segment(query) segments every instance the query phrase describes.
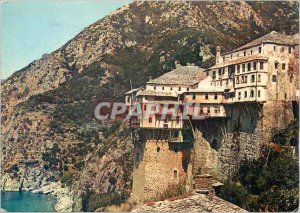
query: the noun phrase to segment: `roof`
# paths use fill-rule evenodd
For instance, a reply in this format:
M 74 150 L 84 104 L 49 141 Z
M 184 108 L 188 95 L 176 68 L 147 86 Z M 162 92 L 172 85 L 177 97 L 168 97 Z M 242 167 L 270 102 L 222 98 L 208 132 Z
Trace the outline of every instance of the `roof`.
M 229 60 L 225 61 L 224 63 L 220 63 L 213 66 L 208 69 L 213 69 L 227 66 L 235 64 L 245 63 L 246 62 L 256 60 L 268 60 L 268 57 L 263 56 L 259 55 L 247 55 L 249 56 L 244 56 L 240 58 Z
M 138 87 L 140 88 L 136 88 L 129 91 L 124 94 L 126 95 L 131 94 L 135 92 L 136 92 L 142 88 L 143 87 Z
M 275 31 L 273 31 L 269 33 L 246 44 L 238 48 L 226 53 L 222 54 L 223 55 L 233 52 L 234 52 L 249 48 L 250 47 L 259 45 L 262 43 L 272 43 L 290 45 L 294 45 L 299 44 L 299 34 L 289 35 L 279 33 Z
M 225 90 L 219 87 L 214 86 L 211 82 L 212 82 L 212 78 L 209 76 L 207 76 L 204 80 L 200 81 L 198 85 L 198 88 L 194 89 L 191 89 L 187 92 L 222 92 Z
M 188 86 L 193 85 L 197 83 L 201 80 L 205 78 L 206 76 L 204 72 L 204 69 L 200 68 L 197 66 L 180 66 L 175 69 L 155 79 L 153 79 L 147 82 L 147 83 L 152 84 L 174 85 L 183 85 Z
M 179 95 L 176 92 L 172 91 L 173 92 L 169 91 L 165 91 L 149 90 L 143 89 L 141 91 L 140 89 L 137 93 L 137 96 L 162 96 L 166 97 L 167 96 L 176 97 Z
M 198 194 L 194 193 L 195 194 L 186 194 L 172 198 L 170 198 L 164 201 L 159 201 L 155 202 L 150 205 L 149 204 L 145 204 L 133 210 L 132 212 L 189 212 L 245 212 L 247 211 L 236 205 L 222 199 L 214 195 L 210 196 L 202 194 Z

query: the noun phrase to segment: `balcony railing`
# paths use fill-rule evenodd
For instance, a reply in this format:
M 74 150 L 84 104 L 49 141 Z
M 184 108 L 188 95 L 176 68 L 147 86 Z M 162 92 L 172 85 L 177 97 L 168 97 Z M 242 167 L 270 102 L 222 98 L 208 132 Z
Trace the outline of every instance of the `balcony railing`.
M 170 137 L 169 140 L 171 142 L 183 142 L 183 138 L 181 137 Z

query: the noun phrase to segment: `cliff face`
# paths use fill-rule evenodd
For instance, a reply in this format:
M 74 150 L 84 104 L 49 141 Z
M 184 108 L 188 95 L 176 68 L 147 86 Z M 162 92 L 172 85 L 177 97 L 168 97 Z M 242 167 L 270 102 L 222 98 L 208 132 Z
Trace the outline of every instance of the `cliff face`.
M 47 181 L 62 181 L 64 185 L 71 186 L 76 179 L 86 187 L 81 188 L 80 183 L 76 189 L 84 191 L 89 187 L 93 193 L 116 193 L 123 189 L 128 193 L 131 178 L 129 168 L 131 164 L 132 146 L 128 141 L 129 132 L 119 135 L 124 126 L 118 121 L 99 122 L 94 117 L 93 112 L 97 102 L 123 100 L 123 93 L 130 88 L 130 79 L 136 87 L 148 80 L 149 76 L 156 77 L 175 67 L 174 62 L 178 61 L 183 65 L 194 63 L 205 68 L 214 62 L 214 46 L 219 45 L 225 50 L 229 50 L 273 30 L 290 34 L 298 33 L 298 4 L 286 2 L 176 2 L 134 2 L 118 10 L 86 28 L 74 38 L 53 53 L 44 55 L 4 81 L 2 87 L 2 118 L 3 170 L 15 180 L 23 180 L 31 170 L 40 170 Z M 37 188 L 39 184 L 32 184 L 32 188 Z M 111 177 L 118 177 L 114 181 Z
M 215 178 L 223 182 L 234 175 L 236 171 L 243 162 L 252 161 L 257 159 L 262 156 L 263 146 L 272 142 L 272 139 L 274 132 L 278 132 L 294 122 L 297 117 L 295 110 L 291 101 L 271 101 L 262 105 L 254 103 L 243 103 L 230 105 L 227 110 L 231 112 L 231 117 L 225 120 L 206 120 L 196 127 L 196 134 L 194 148 L 194 172 L 208 173 L 213 174 Z

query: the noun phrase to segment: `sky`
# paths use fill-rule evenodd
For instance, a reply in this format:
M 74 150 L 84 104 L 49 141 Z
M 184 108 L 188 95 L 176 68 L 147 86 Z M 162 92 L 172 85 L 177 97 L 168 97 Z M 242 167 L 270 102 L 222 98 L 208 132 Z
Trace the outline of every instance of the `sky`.
M 6 79 L 14 72 L 22 68 L 30 63 L 34 60 L 38 59 L 45 53 L 50 53 L 57 49 L 77 34 L 87 26 L 93 23 L 107 15 L 111 12 L 130 2 L 129 0 L 40 0 L 10 0 L 4 1 L 0 0 L 0 24 L 0 63 L 1 79 Z

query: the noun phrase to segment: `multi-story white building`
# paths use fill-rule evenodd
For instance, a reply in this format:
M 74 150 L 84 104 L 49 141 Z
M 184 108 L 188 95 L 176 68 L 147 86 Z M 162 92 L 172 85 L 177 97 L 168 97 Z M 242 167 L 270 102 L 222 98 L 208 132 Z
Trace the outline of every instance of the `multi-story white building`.
M 207 75 L 211 76 L 215 84 L 215 86 L 224 89 L 224 103 L 245 102 L 249 101 L 262 102 L 274 100 L 282 100 L 295 97 L 297 89 L 289 89 L 289 87 L 293 87 L 297 81 L 291 71 L 290 66 L 293 61 L 298 59 L 298 34 L 291 36 L 272 31 L 272 32 L 250 42 L 232 51 L 222 54 L 221 53 L 221 48 L 217 46 L 216 53 L 216 64 L 207 70 Z M 289 85 L 285 83 L 289 81 Z
M 139 89 L 138 90 L 134 89 L 126 93 L 126 103 L 129 108 L 132 103 L 139 103 L 141 110 L 141 119 L 137 121 L 137 118 L 131 118 L 131 124 L 143 128 L 152 128 L 175 129 L 180 129 L 183 127 L 182 114 L 182 104 L 181 95 L 185 92 L 198 88 L 198 84 L 202 79 L 206 78 L 204 70 L 196 66 L 180 66 L 173 70 L 155 79 L 152 79 L 147 82 L 145 86 Z M 145 114 L 147 106 L 152 104 L 160 105 L 161 110 L 152 115 L 151 114 L 149 118 L 145 118 Z M 162 119 L 162 109 L 166 103 L 169 111 L 173 111 L 172 110 L 175 106 L 179 107 L 178 113 L 175 119 L 172 117 L 172 113 L 168 113 L 164 119 Z
M 247 105 L 258 106 L 268 105 L 268 101 L 282 102 L 298 100 L 299 83 L 298 64 L 298 35 L 290 36 L 273 32 L 266 35 L 225 54 L 221 54 L 221 48 L 217 46 L 216 57 L 216 64 L 205 71 L 197 66 L 180 66 L 176 69 L 146 83 L 144 87 L 132 90 L 126 93 L 126 104 L 129 110 L 135 105 L 140 106 L 142 115 L 140 119 L 134 116 L 130 119 L 130 124 L 133 129 L 132 134 L 135 150 L 132 193 L 135 200 L 143 201 L 154 197 L 163 190 L 167 190 L 172 185 L 185 183 L 187 190 L 192 184 L 193 171 L 201 169 L 201 173 L 213 173 L 218 170 L 217 165 L 218 156 L 207 146 L 208 142 L 214 150 L 218 147 L 218 140 L 224 139 L 225 126 L 239 124 L 240 117 L 236 118 L 234 122 L 232 116 L 238 107 L 244 115 L 243 107 L 248 110 Z M 145 110 L 151 104 L 157 104 L 161 106 L 168 103 L 168 108 L 179 106 L 179 111 L 175 118 L 168 114 L 162 120 L 163 111 L 157 111 L 148 118 L 144 118 Z M 189 118 L 194 115 L 195 110 L 199 104 L 197 115 L 206 120 L 199 121 L 188 119 L 182 120 L 184 103 L 189 105 L 187 116 Z M 210 133 L 205 136 L 206 132 L 197 136 L 193 129 L 202 127 L 207 130 L 211 127 Z M 252 125 L 252 115 L 249 113 L 242 118 L 249 116 L 251 121 L 243 128 L 247 129 Z M 194 137 L 198 137 L 198 143 L 197 148 L 192 148 L 197 144 Z M 197 157 L 199 166 L 194 168 Z M 224 136 L 218 137 L 218 133 Z
M 290 36 L 273 31 L 265 35 L 232 51 L 221 54 L 221 47 L 216 47 L 216 64 L 208 69 L 204 70 L 196 66 L 179 66 L 176 69 L 146 83 L 145 87 L 138 89 L 134 89 L 126 94 L 126 102 L 129 107 L 134 102 L 141 104 L 143 114 L 146 105 L 151 103 L 162 104 L 181 105 L 185 103 L 192 103 L 190 108 L 193 112 L 195 103 L 201 104 L 199 114 L 208 117 L 227 117 L 223 105 L 228 104 L 246 102 L 252 102 L 263 103 L 267 101 L 282 100 L 296 100 L 299 94 L 297 66 L 298 62 L 298 34 Z M 176 120 L 171 120 L 168 116 L 162 123 L 159 112 L 148 119 L 143 119 L 137 122 L 135 118 L 131 119 L 135 125 L 144 128 L 173 128 L 178 129 L 182 128 L 184 124 L 181 120 L 181 113 Z

